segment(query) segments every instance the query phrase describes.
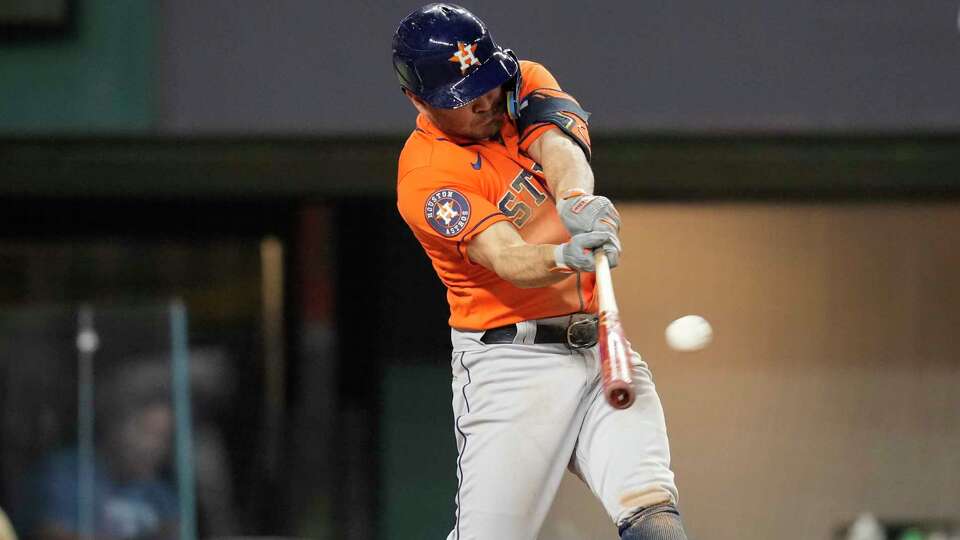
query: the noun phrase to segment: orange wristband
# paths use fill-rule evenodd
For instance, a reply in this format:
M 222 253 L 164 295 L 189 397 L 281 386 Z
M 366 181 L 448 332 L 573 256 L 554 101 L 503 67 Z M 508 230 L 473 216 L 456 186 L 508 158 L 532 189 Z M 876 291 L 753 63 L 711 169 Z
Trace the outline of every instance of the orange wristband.
M 565 200 L 579 196 L 589 195 L 586 191 L 580 188 L 572 188 L 574 189 L 569 189 L 565 191 L 560 194 L 559 199 Z

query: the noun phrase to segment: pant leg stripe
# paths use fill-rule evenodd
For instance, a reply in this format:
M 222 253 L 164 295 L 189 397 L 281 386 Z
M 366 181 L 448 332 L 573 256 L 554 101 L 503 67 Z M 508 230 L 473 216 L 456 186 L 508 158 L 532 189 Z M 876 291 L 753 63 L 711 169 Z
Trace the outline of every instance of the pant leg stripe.
M 463 439 L 463 444 L 458 456 L 457 465 L 459 473 L 459 479 L 457 491 L 456 538 L 458 540 L 460 539 L 461 490 L 463 484 L 464 474 L 462 466 L 462 458 L 466 451 L 467 437 L 459 425 L 463 415 L 459 415 L 455 421 L 455 426 L 457 431 Z M 459 361 L 466 372 L 468 380 L 461 389 L 467 413 L 471 412 L 466 392 L 466 388 L 472 383 L 470 372 L 463 361 L 465 352 L 462 352 Z

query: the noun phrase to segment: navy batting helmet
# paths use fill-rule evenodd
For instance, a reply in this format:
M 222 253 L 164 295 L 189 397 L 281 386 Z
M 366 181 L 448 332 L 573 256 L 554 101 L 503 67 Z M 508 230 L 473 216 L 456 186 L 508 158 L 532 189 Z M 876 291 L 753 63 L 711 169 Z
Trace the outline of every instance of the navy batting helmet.
M 397 28 L 393 41 L 393 63 L 401 86 L 434 107 L 448 109 L 461 107 L 497 87 L 513 81 L 517 84 L 509 90 L 511 102 L 519 83 L 519 63 L 512 51 L 500 47 L 493 40 L 484 22 L 467 10 L 456 5 L 439 3 L 426 5 L 406 16 Z

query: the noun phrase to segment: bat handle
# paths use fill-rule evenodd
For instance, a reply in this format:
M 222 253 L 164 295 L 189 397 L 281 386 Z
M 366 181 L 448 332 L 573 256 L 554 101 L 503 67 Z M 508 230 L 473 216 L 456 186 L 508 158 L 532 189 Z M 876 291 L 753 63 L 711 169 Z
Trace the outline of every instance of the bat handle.
M 594 250 L 595 265 L 596 283 L 598 295 L 598 307 L 601 312 L 619 312 L 613 289 L 611 273 L 608 260 L 605 252 L 601 249 Z

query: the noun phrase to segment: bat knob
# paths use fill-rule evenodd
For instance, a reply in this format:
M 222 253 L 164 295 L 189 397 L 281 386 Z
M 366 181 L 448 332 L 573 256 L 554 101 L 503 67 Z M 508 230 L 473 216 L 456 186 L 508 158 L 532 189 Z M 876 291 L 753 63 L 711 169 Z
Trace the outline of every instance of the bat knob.
M 606 399 L 611 406 L 616 409 L 625 409 L 630 407 L 633 403 L 635 399 L 635 391 L 627 385 L 615 385 L 607 390 L 606 395 Z

